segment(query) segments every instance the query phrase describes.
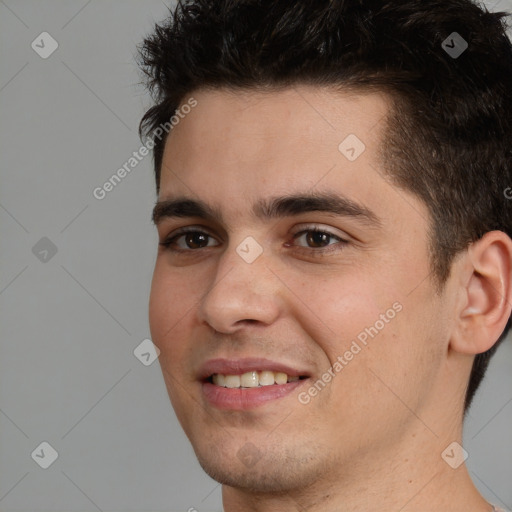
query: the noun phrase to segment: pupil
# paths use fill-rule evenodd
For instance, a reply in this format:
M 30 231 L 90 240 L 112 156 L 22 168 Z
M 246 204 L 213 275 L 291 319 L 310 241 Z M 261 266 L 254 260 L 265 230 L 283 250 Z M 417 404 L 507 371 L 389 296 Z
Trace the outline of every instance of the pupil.
M 308 234 L 308 245 L 310 242 L 314 245 L 321 245 L 325 242 L 327 242 L 329 237 L 326 233 L 316 232 L 313 231 Z
M 193 246 L 201 246 L 201 245 L 204 241 L 206 246 L 207 244 L 206 235 L 205 235 L 201 233 L 189 233 L 186 238 L 186 242 L 189 247 L 194 248 L 198 248 L 196 247 L 190 247 Z

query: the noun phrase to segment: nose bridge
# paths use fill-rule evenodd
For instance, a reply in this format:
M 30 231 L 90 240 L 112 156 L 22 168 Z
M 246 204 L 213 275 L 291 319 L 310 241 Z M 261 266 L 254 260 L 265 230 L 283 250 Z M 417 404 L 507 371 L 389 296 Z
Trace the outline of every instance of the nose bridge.
M 256 321 L 266 324 L 271 323 L 277 316 L 279 312 L 278 299 L 275 277 L 266 265 L 268 259 L 261 246 L 252 237 L 248 237 L 237 245 L 229 247 L 220 258 L 216 270 L 215 280 L 210 289 L 203 298 L 200 305 L 200 317 L 219 332 L 231 332 L 244 321 Z

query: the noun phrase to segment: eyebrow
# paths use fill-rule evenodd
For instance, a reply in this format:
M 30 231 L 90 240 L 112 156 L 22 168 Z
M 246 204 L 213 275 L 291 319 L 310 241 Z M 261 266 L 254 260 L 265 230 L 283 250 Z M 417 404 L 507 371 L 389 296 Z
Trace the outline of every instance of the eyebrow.
M 255 217 L 267 220 L 291 216 L 297 216 L 304 213 L 313 212 L 321 212 L 346 217 L 356 218 L 364 223 L 375 227 L 381 226 L 381 221 L 375 213 L 365 206 L 341 195 L 330 193 L 312 193 L 273 197 L 266 199 L 260 199 L 253 206 L 252 212 Z M 183 218 L 196 217 L 211 221 L 218 221 L 223 222 L 223 217 L 220 209 L 213 207 L 202 201 L 184 197 L 180 197 L 172 199 L 165 199 L 157 202 L 153 210 L 152 219 L 156 226 L 165 218 Z

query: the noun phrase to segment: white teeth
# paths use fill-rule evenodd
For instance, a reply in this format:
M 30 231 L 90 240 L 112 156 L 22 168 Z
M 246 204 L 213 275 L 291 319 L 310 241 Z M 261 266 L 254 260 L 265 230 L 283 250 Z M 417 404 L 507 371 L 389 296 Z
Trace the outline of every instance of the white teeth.
M 288 382 L 295 382 L 299 380 L 299 376 L 289 376 L 285 373 L 281 372 L 276 372 L 265 370 L 263 371 L 252 371 L 239 375 L 214 374 L 212 377 L 212 383 L 220 387 L 235 388 L 252 388 L 273 385 L 275 384 L 280 385 L 286 384 Z
M 240 375 L 226 375 L 225 378 L 225 387 L 230 388 L 239 388 L 241 384 L 241 380 Z
M 223 387 L 225 387 L 225 376 L 221 374 L 214 374 L 212 378 L 214 384 Z
M 241 387 L 250 388 L 257 387 L 259 383 L 259 379 L 258 372 L 254 371 L 250 372 L 248 372 L 243 374 L 241 377 Z
M 275 375 L 275 383 L 278 384 L 286 384 L 288 379 L 287 375 L 284 373 L 280 372 L 276 372 Z
M 274 372 L 270 371 L 263 371 L 259 373 L 259 382 L 260 386 L 264 386 L 273 385 L 275 381 L 274 376 Z

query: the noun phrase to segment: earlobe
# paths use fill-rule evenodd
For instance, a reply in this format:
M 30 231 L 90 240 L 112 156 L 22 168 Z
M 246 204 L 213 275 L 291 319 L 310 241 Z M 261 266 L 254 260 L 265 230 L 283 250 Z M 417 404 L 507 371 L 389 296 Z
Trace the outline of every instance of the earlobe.
M 512 306 L 512 240 L 502 231 L 493 231 L 487 233 L 468 248 L 467 259 L 469 271 L 465 281 L 463 293 L 465 297 L 464 304 L 460 311 L 457 328 L 451 340 L 451 346 L 455 351 L 468 354 L 476 354 L 484 352 L 491 348 L 501 335 L 511 314 Z

